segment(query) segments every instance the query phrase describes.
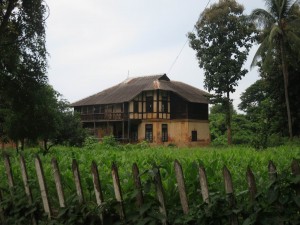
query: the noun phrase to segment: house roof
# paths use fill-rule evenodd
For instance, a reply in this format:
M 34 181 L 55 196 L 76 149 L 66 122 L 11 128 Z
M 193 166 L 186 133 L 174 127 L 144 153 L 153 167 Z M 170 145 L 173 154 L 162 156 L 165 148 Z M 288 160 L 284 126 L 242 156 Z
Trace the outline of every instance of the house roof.
M 138 77 L 133 77 L 129 78 L 122 82 L 112 87 L 90 96 L 75 102 L 70 105 L 74 107 L 79 106 L 95 105 L 104 104 L 111 104 L 127 102 L 134 98 L 143 91 L 156 90 L 158 89 L 161 90 L 171 91 L 177 94 L 186 100 L 190 102 L 199 103 L 208 103 L 207 97 L 208 93 L 187 84 L 180 82 L 176 81 L 172 81 L 164 74 L 155 75 Z

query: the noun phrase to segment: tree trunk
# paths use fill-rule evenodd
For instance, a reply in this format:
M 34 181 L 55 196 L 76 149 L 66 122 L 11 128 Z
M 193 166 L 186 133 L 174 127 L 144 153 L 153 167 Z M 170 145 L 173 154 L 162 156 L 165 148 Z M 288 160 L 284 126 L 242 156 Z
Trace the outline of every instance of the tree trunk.
M 232 144 L 231 129 L 231 115 L 230 98 L 230 94 L 231 93 L 227 92 L 226 105 L 226 119 L 227 133 L 227 137 L 228 145 L 231 145 Z
M 2 22 L 0 24 L 0 38 L 3 35 L 6 28 L 8 24 L 10 16 L 11 16 L 13 10 L 14 10 L 16 2 L 16 0 L 9 0 L 8 3 L 8 4 L 5 14 L 4 14 Z
M 21 149 L 23 152 L 25 144 L 25 139 L 23 137 L 21 140 Z
M 288 85 L 289 77 L 287 64 L 285 58 L 285 57 L 284 38 L 282 36 L 282 40 L 281 38 L 280 42 L 281 58 L 282 62 L 282 69 L 284 81 L 285 102 L 286 104 L 287 114 L 288 120 L 288 124 L 289 136 L 291 140 L 293 138 L 292 123 L 290 108 L 288 92 Z
M 44 139 L 43 143 L 44 145 L 44 151 L 47 152 L 48 151 L 47 146 L 47 139 Z

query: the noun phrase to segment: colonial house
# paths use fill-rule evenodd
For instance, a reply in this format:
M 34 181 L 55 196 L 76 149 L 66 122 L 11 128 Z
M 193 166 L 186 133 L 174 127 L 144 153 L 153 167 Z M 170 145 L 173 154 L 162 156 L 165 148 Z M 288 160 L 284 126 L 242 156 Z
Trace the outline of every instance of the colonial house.
M 166 74 L 128 78 L 124 82 L 93 95 L 73 103 L 74 111 L 79 113 L 84 127 L 90 129 L 91 132 L 100 139 L 106 135 L 113 135 L 118 139 L 127 142 L 136 142 L 144 140 L 154 144 L 175 144 L 178 146 L 188 146 L 207 145 L 210 141 L 210 137 L 208 117 L 208 104 L 207 93 L 184 83 L 170 80 Z

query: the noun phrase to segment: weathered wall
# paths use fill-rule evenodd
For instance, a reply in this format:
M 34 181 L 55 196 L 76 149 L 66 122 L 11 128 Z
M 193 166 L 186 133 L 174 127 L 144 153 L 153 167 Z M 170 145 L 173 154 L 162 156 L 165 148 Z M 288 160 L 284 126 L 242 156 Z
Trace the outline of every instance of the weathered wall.
M 139 141 L 143 141 L 145 138 L 145 124 L 153 124 L 153 144 L 163 144 L 167 145 L 172 143 L 178 146 L 193 146 L 206 145 L 210 143 L 209 125 L 208 121 L 195 121 L 181 120 L 161 121 L 163 120 L 150 121 L 144 120 L 138 127 L 138 137 Z M 162 142 L 162 124 L 168 124 L 168 142 Z M 197 137 L 197 141 L 192 141 L 191 134 L 193 130 L 197 131 L 198 136 Z

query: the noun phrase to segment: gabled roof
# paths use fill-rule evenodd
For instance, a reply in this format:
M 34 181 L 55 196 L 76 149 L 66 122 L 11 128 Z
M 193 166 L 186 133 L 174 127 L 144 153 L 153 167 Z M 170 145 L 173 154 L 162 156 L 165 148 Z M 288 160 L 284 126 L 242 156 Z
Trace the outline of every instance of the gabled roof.
M 159 75 L 146 76 L 138 77 L 133 77 L 129 78 L 122 82 L 112 87 L 93 95 L 78 101 L 71 104 L 71 106 L 84 106 L 91 105 L 110 104 L 121 103 L 130 101 L 143 91 L 156 90 L 158 89 L 161 90 L 171 91 L 177 94 L 186 100 L 190 102 L 199 103 L 208 103 L 207 97 L 208 93 L 194 87 L 181 82 L 171 81 L 164 73 Z

